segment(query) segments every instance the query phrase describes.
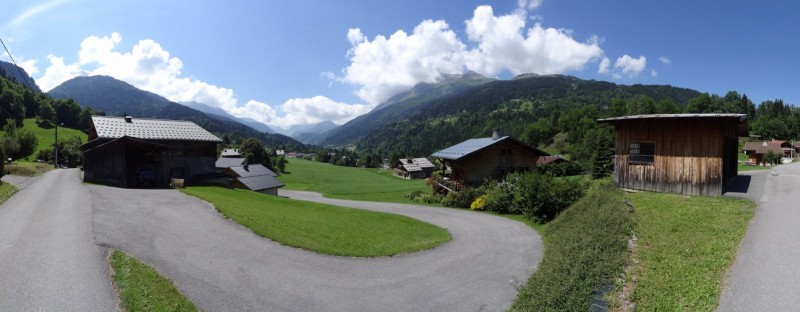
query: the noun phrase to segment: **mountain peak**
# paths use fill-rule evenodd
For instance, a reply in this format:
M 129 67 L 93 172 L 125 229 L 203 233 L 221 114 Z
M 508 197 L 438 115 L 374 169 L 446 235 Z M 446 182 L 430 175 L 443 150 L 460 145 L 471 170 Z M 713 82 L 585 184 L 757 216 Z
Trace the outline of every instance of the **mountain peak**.
M 24 69 L 13 64 L 5 61 L 0 61 L 0 74 L 7 79 L 11 80 L 36 92 L 41 92 L 41 90 L 34 80 Z

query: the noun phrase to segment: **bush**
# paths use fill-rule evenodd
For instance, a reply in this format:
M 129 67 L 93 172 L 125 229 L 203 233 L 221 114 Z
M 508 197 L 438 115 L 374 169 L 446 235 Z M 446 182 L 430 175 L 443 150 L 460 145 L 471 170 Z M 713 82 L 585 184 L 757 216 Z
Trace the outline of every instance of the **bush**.
M 486 190 L 485 207 L 488 210 L 500 213 L 520 213 L 513 204 L 514 194 L 520 175 L 516 174 L 508 175 L 503 182 L 496 183 L 493 187 Z
M 415 202 L 430 204 L 440 203 L 442 200 L 442 196 L 438 194 L 430 194 L 420 190 L 415 190 L 404 196 Z
M 470 209 L 475 210 L 483 210 L 485 206 L 486 195 L 481 195 L 474 201 L 470 205 Z
M 481 195 L 476 188 L 468 187 L 464 187 L 461 191 L 457 192 L 450 192 L 443 198 L 442 203 L 445 207 L 462 208 L 469 208 L 472 203 L 477 197 Z
M 549 175 L 544 175 L 534 172 L 520 174 L 513 196 L 513 208 L 522 213 L 528 218 L 537 222 L 543 223 L 553 219 L 562 211 L 582 197 L 584 193 L 585 185 L 581 180 L 565 178 L 555 178 Z

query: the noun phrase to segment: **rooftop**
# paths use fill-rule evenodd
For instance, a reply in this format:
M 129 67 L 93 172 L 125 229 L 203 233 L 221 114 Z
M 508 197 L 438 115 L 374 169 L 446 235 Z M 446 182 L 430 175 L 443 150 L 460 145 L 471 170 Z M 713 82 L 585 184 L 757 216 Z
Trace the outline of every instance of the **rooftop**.
M 252 165 L 242 166 L 244 165 L 230 167 L 230 169 L 236 173 L 240 177 L 251 177 L 263 175 L 266 175 L 274 177 L 278 175 L 277 174 L 264 166 L 260 164 L 250 164 Z
M 221 142 L 221 139 L 191 121 L 147 119 L 141 118 L 123 117 L 92 116 L 92 120 L 93 126 L 98 138 L 109 138 L 113 139 L 125 136 L 141 139 L 168 140 L 183 140 L 213 142 Z
M 430 156 L 433 157 L 454 160 L 461 158 L 472 153 L 509 138 L 508 136 L 504 136 L 497 139 L 487 138 L 470 139 L 437 152 Z
M 745 121 L 747 118 L 746 114 L 718 113 L 710 113 L 702 114 L 696 113 L 698 114 L 657 114 L 635 115 L 624 116 L 601 119 L 596 120 L 599 122 L 605 122 L 627 120 L 654 119 L 679 118 L 737 118 L 741 121 Z
M 244 185 L 251 190 L 256 191 L 284 186 L 284 184 L 272 176 L 266 175 L 259 175 L 261 176 L 243 177 L 239 177 L 235 179 Z
M 245 158 L 241 158 L 223 157 L 224 158 L 219 158 L 215 163 L 215 167 L 218 168 L 227 168 L 231 167 L 240 166 L 244 163 L 246 159 Z

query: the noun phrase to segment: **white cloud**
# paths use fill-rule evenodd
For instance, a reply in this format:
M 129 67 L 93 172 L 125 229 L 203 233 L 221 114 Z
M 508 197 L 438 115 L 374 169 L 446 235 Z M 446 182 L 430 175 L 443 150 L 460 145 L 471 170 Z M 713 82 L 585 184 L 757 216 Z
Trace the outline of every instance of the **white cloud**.
M 13 27 L 19 27 L 23 25 L 27 20 L 37 15 L 55 7 L 62 4 L 67 1 L 63 0 L 57 0 L 53 1 L 49 1 L 29 8 L 13 19 L 6 26 Z
M 534 10 L 543 4 L 543 0 L 518 0 L 518 7 L 519 9 L 528 10 Z
M 622 74 L 627 76 L 631 78 L 638 76 L 640 72 L 644 70 L 646 66 L 646 59 L 643 55 L 638 58 L 633 58 L 626 54 L 617 59 L 614 65 L 614 68 L 620 70 Z
M 488 76 L 495 76 L 504 71 L 509 71 L 516 75 L 524 73 L 555 74 L 582 69 L 587 63 L 600 59 L 603 55 L 598 38 L 593 36 L 586 42 L 579 42 L 572 38 L 571 30 L 546 28 L 538 21 L 530 28 L 526 27 L 527 13 L 523 8 L 532 9 L 541 4 L 541 1 L 519 1 L 520 8 L 511 14 L 496 17 L 491 6 L 480 6 L 475 9 L 473 17 L 465 22 L 468 43 L 472 44 L 472 48 L 460 40 L 446 22 L 426 20 L 417 25 L 410 35 L 400 29 L 388 37 L 380 35 L 371 40 L 358 28 L 349 29 L 346 37 L 352 46 L 348 53 L 351 63 L 336 80 L 357 85 L 356 95 L 370 104 L 375 105 L 384 101 L 396 93 L 406 90 L 421 82 L 433 82 L 444 73 L 459 73 L 469 69 Z
M 174 102 L 185 102 L 194 101 L 221 108 L 234 116 L 251 118 L 263 123 L 285 129 L 296 124 L 310 124 L 330 120 L 340 124 L 369 111 L 373 106 L 361 104 L 353 105 L 334 101 L 322 96 L 304 99 L 299 98 L 288 100 L 276 109 L 265 103 L 254 100 L 250 100 L 240 106 L 232 89 L 213 85 L 203 81 L 182 76 L 183 62 L 162 48 L 160 44 L 150 39 L 141 40 L 128 52 L 121 52 L 116 50 L 122 39 L 121 34 L 114 33 L 105 37 L 89 36 L 82 41 L 78 53 L 79 61 L 73 64 L 65 64 L 63 57 L 48 56 L 49 65 L 42 76 L 36 80 L 43 90 L 50 90 L 66 80 L 83 75 L 107 75 L 129 83 L 135 87 L 161 95 Z
M 658 59 L 660 63 L 666 64 L 671 64 L 671 59 L 665 56 L 662 56 Z
M 598 67 L 598 73 L 603 74 L 608 73 L 610 65 L 610 59 L 607 57 L 603 57 L 603 58 Z

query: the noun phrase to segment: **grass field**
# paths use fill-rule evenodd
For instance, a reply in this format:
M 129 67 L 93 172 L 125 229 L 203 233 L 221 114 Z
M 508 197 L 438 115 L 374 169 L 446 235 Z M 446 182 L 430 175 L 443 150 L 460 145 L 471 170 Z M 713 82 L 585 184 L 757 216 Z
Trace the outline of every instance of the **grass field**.
M 32 130 L 37 137 L 38 141 L 37 147 L 33 154 L 26 159 L 21 159 L 18 161 L 27 161 L 31 162 L 35 161 L 36 156 L 39 150 L 53 147 L 55 140 L 55 128 L 41 128 L 36 122 L 36 118 L 29 118 L 24 120 L 24 128 Z M 59 138 L 66 138 L 75 136 L 79 136 L 83 143 L 87 142 L 88 135 L 79 130 L 61 127 L 59 127 L 58 131 Z
M 287 189 L 319 192 L 330 198 L 403 203 L 412 203 L 405 195 L 415 190 L 420 190 L 430 192 L 431 188 L 425 184 L 425 180 L 407 180 L 393 176 L 393 170 L 382 170 L 371 168 L 359 168 L 345 167 L 299 159 L 290 159 L 286 167 L 288 172 L 277 178 L 285 184 Z
M 120 307 L 127 311 L 198 311 L 193 303 L 177 290 L 171 281 L 161 276 L 152 268 L 119 250 L 113 250 L 109 259 L 112 270 L 112 280 L 119 293 L 120 301 Z
M 212 203 L 220 213 L 250 229 L 256 234 L 286 245 L 333 255 L 363 257 L 389 256 L 432 248 L 450 240 L 451 236 L 447 230 L 404 216 L 288 199 L 249 191 L 210 186 L 199 186 L 181 189 L 186 193 Z
M 20 162 L 22 161 L 9 164 L 5 164 L 4 168 L 7 174 L 23 176 L 36 176 L 41 175 L 53 169 L 53 164 L 30 162 Z
M 637 279 L 633 296 L 637 311 L 714 311 L 717 307 L 725 275 L 731 266 L 740 243 L 754 214 L 755 204 L 749 201 L 717 197 L 688 196 L 643 192 L 627 195 L 634 206 L 636 224 L 634 230 L 638 239 L 637 257 L 639 264 L 633 268 Z

